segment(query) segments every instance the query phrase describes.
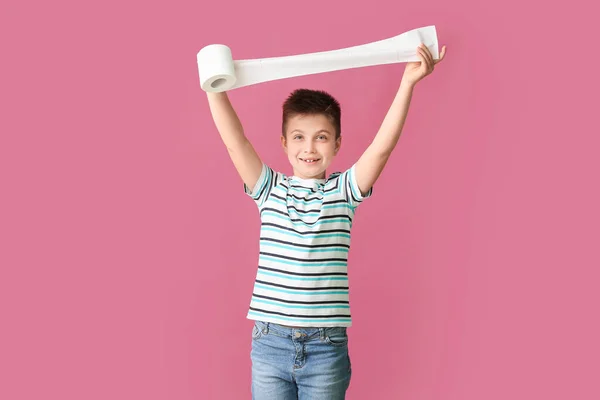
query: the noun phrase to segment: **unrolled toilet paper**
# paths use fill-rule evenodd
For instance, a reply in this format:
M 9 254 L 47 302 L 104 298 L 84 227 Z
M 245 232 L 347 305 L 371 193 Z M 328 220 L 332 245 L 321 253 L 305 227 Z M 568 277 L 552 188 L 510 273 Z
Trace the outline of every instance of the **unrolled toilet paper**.
M 219 92 L 232 90 L 242 87 L 275 80 L 347 69 L 403 62 L 419 61 L 416 50 L 418 45 L 422 43 L 427 46 L 435 59 L 439 59 L 438 41 L 435 26 L 428 26 L 409 31 L 394 37 L 362 45 L 337 50 L 281 57 L 234 61 L 229 47 L 221 44 L 214 44 L 206 46 L 198 52 L 197 57 L 201 88 L 207 92 Z

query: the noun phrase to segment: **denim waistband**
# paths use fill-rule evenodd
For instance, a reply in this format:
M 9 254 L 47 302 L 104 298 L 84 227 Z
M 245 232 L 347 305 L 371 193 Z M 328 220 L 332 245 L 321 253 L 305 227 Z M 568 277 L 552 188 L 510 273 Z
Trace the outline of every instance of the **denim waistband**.
M 307 338 L 310 338 L 318 336 L 322 339 L 335 333 L 346 333 L 347 329 L 346 327 L 291 327 L 269 322 L 265 322 L 256 320 L 255 323 L 259 329 L 261 329 L 264 334 L 270 333 L 278 336 L 296 338 L 300 336 Z

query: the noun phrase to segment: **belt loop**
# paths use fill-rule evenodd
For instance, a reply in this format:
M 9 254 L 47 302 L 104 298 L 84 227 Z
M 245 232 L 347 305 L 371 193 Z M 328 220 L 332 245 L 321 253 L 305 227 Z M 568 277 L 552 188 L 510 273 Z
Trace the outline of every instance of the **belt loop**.
M 319 328 L 320 338 L 322 340 L 326 339 L 325 338 L 325 329 L 323 328 Z
M 269 330 L 270 322 L 266 322 L 265 327 L 263 331 L 264 334 L 268 334 L 269 332 Z

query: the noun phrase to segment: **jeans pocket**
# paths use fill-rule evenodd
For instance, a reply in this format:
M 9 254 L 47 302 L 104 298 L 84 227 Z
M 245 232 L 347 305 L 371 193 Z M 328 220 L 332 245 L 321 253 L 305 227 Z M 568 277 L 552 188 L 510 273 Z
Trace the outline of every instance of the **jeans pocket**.
M 261 338 L 263 334 L 262 328 L 257 325 L 259 324 L 255 323 L 253 327 L 252 334 L 252 338 L 253 340 L 257 340 Z
M 347 332 L 345 328 L 332 328 L 326 330 L 325 341 L 328 344 L 337 347 L 342 347 L 348 345 L 348 337 Z

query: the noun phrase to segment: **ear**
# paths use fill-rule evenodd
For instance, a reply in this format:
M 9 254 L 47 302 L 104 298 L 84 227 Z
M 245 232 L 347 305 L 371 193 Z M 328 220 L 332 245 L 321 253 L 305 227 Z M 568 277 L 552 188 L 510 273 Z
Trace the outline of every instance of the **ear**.
M 281 144 L 284 151 L 287 155 L 287 141 L 285 136 L 283 134 L 281 137 Z
M 341 136 L 336 139 L 336 144 L 334 152 L 336 154 L 338 153 L 341 147 L 342 139 L 342 137 Z

